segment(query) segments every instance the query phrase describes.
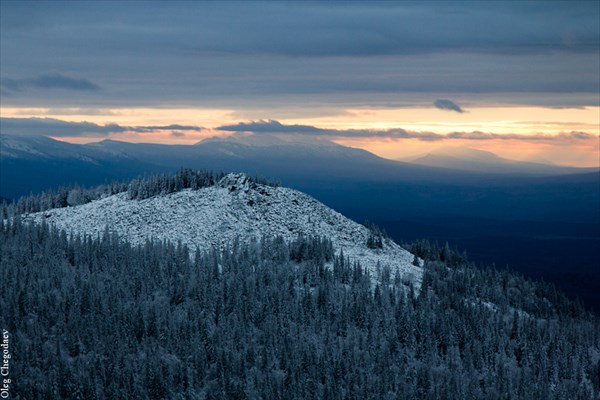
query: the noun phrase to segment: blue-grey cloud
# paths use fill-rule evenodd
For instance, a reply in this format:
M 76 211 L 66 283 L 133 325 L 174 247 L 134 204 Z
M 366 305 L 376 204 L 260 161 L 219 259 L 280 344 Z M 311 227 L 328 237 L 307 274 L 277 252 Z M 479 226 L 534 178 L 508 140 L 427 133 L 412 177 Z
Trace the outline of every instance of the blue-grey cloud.
M 273 133 L 291 133 L 314 134 L 324 134 L 327 130 L 308 125 L 285 125 L 275 120 L 256 120 L 258 121 L 243 122 L 233 125 L 226 125 L 216 128 L 217 130 L 239 132 Z
M 447 134 L 441 134 L 433 132 L 417 131 L 409 131 L 401 128 L 381 129 L 326 129 L 308 125 L 286 125 L 274 120 L 257 120 L 259 121 L 243 122 L 233 125 L 227 125 L 216 128 L 219 130 L 233 132 L 250 132 L 256 134 L 286 134 L 309 135 L 333 138 L 368 138 L 405 139 L 417 139 L 423 141 L 432 141 L 454 140 L 458 139 L 478 141 L 491 140 L 517 140 L 529 142 L 569 142 L 599 140 L 598 136 L 583 132 L 564 132 L 557 135 L 543 134 L 502 134 L 478 131 L 466 132 L 454 132 Z
M 2 78 L 0 81 L 0 89 L 9 93 L 14 92 L 18 92 L 23 90 L 22 85 L 19 81 L 14 79 L 8 78 Z
M 51 31 L 55 34 L 49 40 L 63 40 L 76 28 L 79 36 L 69 40 L 76 46 L 97 52 L 108 46 L 118 50 L 139 46 L 138 52 L 145 51 L 147 45 L 160 51 L 172 46 L 173 53 L 183 49 L 206 53 L 246 53 L 320 57 L 343 56 L 371 56 L 422 53 L 441 51 L 476 51 L 506 53 L 540 51 L 594 51 L 599 42 L 597 20 L 599 13 L 597 3 L 582 1 L 556 1 L 550 3 L 490 2 L 414 3 L 338 2 L 282 3 L 271 2 L 253 3 L 232 3 L 170 4 L 166 2 L 139 2 L 112 4 L 17 4 L 3 5 L 2 24 L 8 32 Z M 92 48 L 84 41 L 101 33 L 107 35 L 99 48 Z
M 443 136 L 447 139 L 459 139 L 479 141 L 484 140 L 520 140 L 530 142 L 563 142 L 568 143 L 582 141 L 598 140 L 600 137 L 586 132 L 575 131 L 567 132 L 562 132 L 558 134 L 545 134 L 541 133 L 531 134 L 518 134 L 504 133 L 502 134 L 478 131 L 474 131 L 470 132 L 453 132 Z
M 0 81 L 0 85 L 2 89 L 8 92 L 21 92 L 28 88 L 43 89 L 59 89 L 75 91 L 90 92 L 100 91 L 100 86 L 87 79 L 81 78 L 75 78 L 60 74 L 46 74 L 34 78 L 18 79 L 4 78 Z
M 167 131 L 171 130 L 182 134 L 182 131 L 201 131 L 203 127 L 182 125 L 152 126 L 123 126 L 116 124 L 110 124 L 102 125 L 84 121 L 82 122 L 73 122 L 50 118 L 0 118 L 0 133 L 3 134 L 25 136 L 42 136 L 65 137 L 99 137 L 108 136 L 109 134 L 126 132 L 147 133 L 157 131 Z
M 227 125 L 216 128 L 218 130 L 233 132 L 251 132 L 257 134 L 298 134 L 328 137 L 352 137 L 409 138 L 414 138 L 416 133 L 407 131 L 401 128 L 397 128 L 384 130 L 356 129 L 339 130 L 335 129 L 326 129 L 308 125 L 286 125 L 274 120 L 257 120 L 259 121 L 243 122 L 233 125 Z M 439 140 L 441 135 L 430 133 L 419 133 L 418 137 L 423 140 Z
M 452 101 L 447 99 L 438 99 L 434 101 L 434 106 L 439 109 L 444 110 L 453 111 L 459 113 L 464 113 L 464 111 L 459 105 Z
M 313 104 L 334 106 L 380 104 L 410 93 L 427 94 L 417 98 L 422 106 L 439 96 L 458 98 L 460 93 L 477 93 L 486 100 L 498 98 L 487 94 L 507 93 L 507 103 L 530 102 L 561 106 L 597 104 L 600 35 L 598 2 L 549 2 L 344 2 L 201 2 L 109 2 L 2 2 L 0 21 L 2 56 L 1 77 L 16 80 L 45 76 L 48 71 L 68 71 L 68 76 L 93 77 L 92 84 L 102 88 L 101 96 L 84 96 L 91 91 L 17 90 L 8 80 L 1 90 L 12 95 L 6 102 L 22 106 L 67 107 L 176 105 L 239 108 L 254 106 L 258 100 L 267 108 Z M 56 79 L 44 79 L 33 83 L 47 88 L 59 85 Z M 63 87 L 87 87 L 84 83 L 62 82 Z
M 127 129 L 119 125 L 115 124 L 100 125 L 89 122 L 72 122 L 49 118 L 0 118 L 0 133 L 5 134 L 24 136 L 44 136 L 67 137 L 87 137 L 104 136 L 113 133 L 125 132 Z
M 167 130 L 190 131 L 201 131 L 204 127 L 189 125 L 170 124 L 172 125 L 152 126 L 140 126 L 128 129 L 140 132 L 148 131 Z
M 47 89 L 60 89 L 80 91 L 96 91 L 101 90 L 99 86 L 88 79 L 80 78 L 74 78 L 59 74 L 47 74 L 49 75 L 44 75 L 26 82 L 28 85 L 36 88 Z

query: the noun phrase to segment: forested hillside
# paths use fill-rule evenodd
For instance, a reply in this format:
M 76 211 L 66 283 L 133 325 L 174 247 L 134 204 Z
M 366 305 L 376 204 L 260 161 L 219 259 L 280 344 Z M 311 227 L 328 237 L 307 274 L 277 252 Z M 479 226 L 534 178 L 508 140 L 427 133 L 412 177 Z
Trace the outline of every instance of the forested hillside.
M 98 399 L 225 398 L 334 399 L 499 398 L 597 399 L 600 392 L 600 321 L 549 285 L 532 282 L 506 272 L 470 267 L 460 255 L 419 242 L 412 250 L 427 259 L 421 293 L 414 294 L 410 284 L 381 268 L 375 285 L 359 264 L 350 265 L 342 254 L 334 254 L 328 238 L 302 237 L 288 244 L 280 238 L 266 238 L 243 245 L 236 243 L 221 251 L 202 252 L 191 258 L 189 249 L 167 242 L 151 242 L 134 247 L 110 233 L 96 239 L 68 235 L 45 225 L 26 225 L 16 221 L 0 225 L 0 324 L 10 332 L 12 393 L 16 399 Z

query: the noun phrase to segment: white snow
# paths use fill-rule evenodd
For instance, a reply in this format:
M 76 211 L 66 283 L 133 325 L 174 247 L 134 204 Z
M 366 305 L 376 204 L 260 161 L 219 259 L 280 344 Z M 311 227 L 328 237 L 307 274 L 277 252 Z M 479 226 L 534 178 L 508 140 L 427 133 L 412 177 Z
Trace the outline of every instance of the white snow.
M 253 183 L 244 174 L 228 174 L 216 186 L 195 190 L 185 190 L 141 200 L 130 200 L 125 192 L 74 207 L 60 208 L 23 216 L 23 220 L 38 222 L 45 221 L 67 231 L 95 236 L 100 235 L 108 228 L 135 245 L 143 244 L 148 239 L 179 241 L 193 249 L 209 249 L 213 246 L 220 247 L 238 237 L 243 241 L 255 237 L 280 235 L 287 241 L 293 240 L 300 234 L 325 236 L 332 240 L 336 255 L 343 248 L 344 255 L 358 261 L 371 272 L 372 276 L 377 276 L 376 266 L 390 266 L 393 276 L 396 269 L 419 290 L 423 273 L 422 268 L 413 265 L 414 256 L 391 240 L 385 240 L 383 249 L 369 249 L 366 244 L 369 233 L 367 228 L 347 218 L 304 193 L 287 188 L 267 186 Z
M 17 140 L 15 137 L 4 135 L 0 135 L 0 156 L 3 158 L 19 158 L 18 152 L 25 153 L 36 156 L 44 158 L 48 158 L 48 156 L 41 152 L 31 145 L 25 142 Z

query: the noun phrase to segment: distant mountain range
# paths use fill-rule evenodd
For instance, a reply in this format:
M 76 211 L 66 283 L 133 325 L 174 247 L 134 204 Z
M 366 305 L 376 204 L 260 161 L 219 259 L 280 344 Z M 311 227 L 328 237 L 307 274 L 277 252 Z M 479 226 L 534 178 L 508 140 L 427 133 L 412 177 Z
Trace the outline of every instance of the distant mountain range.
M 512 160 L 501 157 L 491 152 L 468 148 L 450 147 L 444 147 L 432 151 L 425 155 L 416 158 L 406 159 L 403 161 L 420 165 L 468 171 L 501 174 L 555 175 L 560 175 L 573 174 L 598 171 L 598 168 L 580 168 L 541 163 L 528 162 Z
M 396 166 L 396 162 L 382 159 L 366 151 L 345 147 L 329 142 L 286 141 L 275 137 L 263 137 L 224 139 L 207 139 L 195 145 L 138 144 L 108 140 L 84 145 L 71 144 L 44 137 L 21 137 L 0 135 L 0 161 L 2 165 L 2 184 L 1 195 L 11 198 L 61 185 L 76 183 L 90 185 L 113 179 L 128 179 L 144 173 L 160 171 L 170 171 L 183 167 L 230 171 L 241 171 L 284 179 L 291 177 L 347 176 L 368 175 L 385 166 Z
M 138 144 L 109 140 L 81 145 L 63 142 L 44 137 L 24 137 L 0 135 L 0 162 L 2 166 L 0 196 L 12 198 L 54 187 L 76 183 L 90 185 L 112 180 L 128 179 L 141 174 L 162 171 L 172 171 L 181 167 L 199 168 L 228 171 L 239 171 L 279 179 L 292 185 L 306 185 L 310 183 L 333 180 L 379 182 L 480 182 L 485 179 L 497 180 L 493 175 L 505 174 L 537 177 L 598 172 L 592 169 L 563 167 L 506 160 L 493 154 L 475 150 L 456 150 L 432 153 L 409 163 L 384 159 L 364 150 L 347 147 L 327 141 L 297 137 L 282 137 L 262 135 L 207 139 L 193 145 Z

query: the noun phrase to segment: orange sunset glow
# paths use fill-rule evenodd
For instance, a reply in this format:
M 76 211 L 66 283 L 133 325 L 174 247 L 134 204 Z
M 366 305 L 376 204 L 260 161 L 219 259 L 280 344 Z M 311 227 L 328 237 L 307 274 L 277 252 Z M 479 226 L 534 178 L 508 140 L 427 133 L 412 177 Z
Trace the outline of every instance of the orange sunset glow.
M 523 139 L 468 140 L 452 139 L 432 142 L 415 139 L 333 137 L 332 140 L 343 145 L 365 149 L 385 158 L 394 159 L 407 159 L 444 146 L 460 146 L 490 151 L 509 159 L 546 162 L 583 167 L 599 166 L 600 107 L 594 107 L 557 109 L 526 106 L 488 106 L 468 108 L 464 113 L 449 113 L 443 110 L 422 107 L 389 109 L 345 109 L 337 115 L 283 119 L 278 120 L 285 125 L 309 125 L 321 128 L 341 130 L 354 129 L 381 130 L 398 128 L 418 132 L 433 132 L 444 135 L 454 132 L 487 132 L 502 135 L 521 135 Z M 209 137 L 230 135 L 227 131 L 217 130 L 219 126 L 236 123 L 238 111 L 231 109 L 179 108 L 157 108 L 87 109 L 54 109 L 2 107 L 2 117 L 13 118 L 58 118 L 65 121 L 74 122 L 86 121 L 101 125 L 116 124 L 123 126 L 167 126 L 174 123 L 202 127 L 202 130 L 178 135 L 176 130 L 163 129 L 146 132 L 123 131 L 100 136 L 54 138 L 73 143 L 87 143 L 107 139 L 137 143 L 192 144 Z M 584 132 L 594 136 L 586 140 L 571 141 L 559 140 L 527 140 L 526 136 L 535 135 L 555 136 L 565 132 Z M 264 115 L 247 109 L 244 114 L 258 120 Z

